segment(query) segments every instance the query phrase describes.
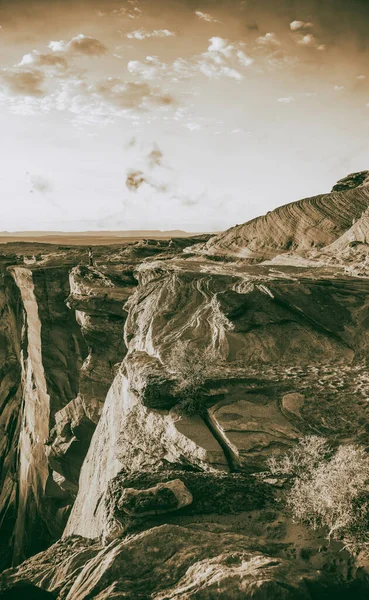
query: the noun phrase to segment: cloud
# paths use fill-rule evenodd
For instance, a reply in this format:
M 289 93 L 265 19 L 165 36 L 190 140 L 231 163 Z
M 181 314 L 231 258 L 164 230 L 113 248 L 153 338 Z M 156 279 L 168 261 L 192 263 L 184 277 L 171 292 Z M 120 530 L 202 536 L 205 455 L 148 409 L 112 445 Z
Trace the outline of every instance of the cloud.
M 280 42 L 275 33 L 271 32 L 269 32 L 262 36 L 258 37 L 256 40 L 257 44 L 261 46 L 279 46 Z
M 38 175 L 33 175 L 30 177 L 32 189 L 29 191 L 34 192 L 38 192 L 42 194 L 45 194 L 52 191 L 52 186 L 49 180 L 42 176 Z
M 294 101 L 296 99 L 292 96 L 288 96 L 290 97 L 282 97 L 277 99 L 277 100 L 279 103 L 288 104 Z
M 41 53 L 35 50 L 31 53 L 25 54 L 20 62 L 17 66 L 21 67 L 30 65 L 38 67 L 47 67 L 60 69 L 65 70 L 68 68 L 68 63 L 65 57 L 57 54 L 49 53 Z
M 163 183 L 158 182 L 151 177 L 142 172 L 144 171 L 131 169 L 127 171 L 126 181 L 126 185 L 129 190 L 133 192 L 137 192 L 140 187 L 144 184 L 148 185 L 152 188 L 157 192 L 163 193 L 168 191 L 167 185 Z
M 333 91 L 337 91 L 336 92 L 344 90 L 345 88 L 344 86 L 336 85 L 335 85 L 333 89 L 335 90 Z
M 217 36 L 208 39 L 210 43 L 207 50 L 197 58 L 197 67 L 200 72 L 210 78 L 218 78 L 223 76 L 240 81 L 244 77 L 238 70 L 239 67 L 249 67 L 255 62 L 234 44 L 230 44 L 228 40 Z
M 312 27 L 313 27 L 313 23 L 309 22 L 306 22 L 298 20 L 295 20 L 290 23 L 290 29 L 293 31 L 299 31 L 308 29 Z
M 157 37 L 162 38 L 175 36 L 175 34 L 167 29 L 163 29 L 148 31 L 143 30 L 145 29 L 140 29 L 127 34 L 125 36 L 131 39 L 143 40 L 147 38 Z
M 229 44 L 228 40 L 220 37 L 214 37 L 210 38 L 210 44 L 208 48 L 208 52 L 217 52 L 229 58 L 232 54 L 233 46 Z
M 157 166 L 161 166 L 162 164 L 163 154 L 159 147 L 155 144 L 151 152 L 149 153 L 148 158 L 148 162 L 150 167 L 153 168 Z
M 238 70 L 241 68 L 248 68 L 253 64 L 254 60 L 245 54 L 240 43 L 231 43 L 226 39 L 215 36 L 209 39 L 209 45 L 206 51 L 189 59 L 178 58 L 171 64 L 161 62 L 156 56 L 147 56 L 145 61 L 132 60 L 128 64 L 128 69 L 130 73 L 137 75 L 146 80 L 152 80 L 162 77 L 174 81 L 191 77 L 199 74 L 199 73 L 209 78 L 216 78 L 227 77 L 238 81 L 242 79 L 244 75 Z
M 127 0 L 127 4 L 131 5 L 129 6 L 122 7 L 118 9 L 114 9 L 110 12 L 108 14 L 115 16 L 124 17 L 131 19 L 135 19 L 141 17 L 143 11 L 141 7 L 141 3 L 137 0 Z M 102 13 L 101 12 L 101 16 L 104 16 L 108 13 Z
M 103 55 L 107 52 L 107 48 L 104 44 L 94 37 L 86 36 L 83 34 L 79 34 L 66 43 L 64 40 L 56 41 L 51 41 L 49 44 L 49 48 L 54 52 L 67 52 L 73 54 L 79 54 L 89 56 L 99 56 Z
M 302 46 L 311 47 L 321 51 L 325 50 L 326 46 L 320 43 L 312 33 L 304 33 L 308 28 L 313 26 L 312 23 L 305 23 L 301 21 L 293 21 L 290 25 L 291 29 L 294 33 L 294 38 L 297 44 Z
M 137 171 L 130 169 L 127 173 L 126 181 L 126 185 L 129 190 L 134 192 L 137 191 L 142 184 L 145 183 L 146 179 L 144 173 L 141 171 Z
M 0 77 L 10 93 L 18 95 L 39 97 L 44 96 L 45 92 L 43 85 L 45 81 L 45 77 L 41 70 L 34 69 L 26 70 L 13 68 L 13 69 L 1 72 Z
M 254 59 L 253 59 L 245 54 L 242 50 L 238 50 L 236 53 L 238 60 L 241 66 L 249 67 L 250 66 L 254 63 Z
M 163 153 L 157 144 L 154 143 L 150 152 L 143 157 L 140 158 L 136 157 L 136 161 L 140 164 L 134 168 L 127 170 L 126 185 L 129 190 L 135 192 L 144 184 L 161 193 L 169 191 L 169 182 L 163 180 L 168 178 L 168 170 L 163 170 Z M 155 177 L 153 174 L 155 171 Z
M 114 78 L 110 77 L 95 84 L 88 89 L 102 99 L 121 109 L 130 109 L 145 108 L 150 104 L 166 106 L 174 103 L 173 97 L 168 94 L 162 93 L 160 89 L 151 87 L 148 83 L 144 82 L 140 83 L 125 81 L 119 78 Z
M 133 60 L 128 62 L 127 68 L 130 73 L 138 75 L 147 80 L 151 80 L 156 78 L 160 76 L 161 72 L 167 72 L 168 67 L 165 63 L 161 63 L 157 57 L 146 56 L 145 62 L 141 62 L 137 60 Z
M 356 79 L 360 80 L 364 80 L 366 79 L 366 75 L 360 75 L 356 77 L 358 78 Z
M 219 21 L 210 15 L 210 14 L 199 11 L 195 11 L 195 15 L 200 19 L 211 23 L 220 23 L 220 21 Z
M 311 46 L 315 46 L 317 45 L 317 41 L 315 37 L 311 34 L 306 34 L 301 37 L 297 39 L 297 43 L 301 45 Z

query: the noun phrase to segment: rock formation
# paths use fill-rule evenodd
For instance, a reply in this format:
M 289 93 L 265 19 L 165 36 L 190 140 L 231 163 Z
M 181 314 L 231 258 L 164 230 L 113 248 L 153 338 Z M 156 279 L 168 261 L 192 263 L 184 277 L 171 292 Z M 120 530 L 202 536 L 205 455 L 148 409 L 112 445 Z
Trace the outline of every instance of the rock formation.
M 353 221 L 359 219 L 361 215 L 369 206 L 369 171 L 348 176 L 334 186 L 332 192 L 288 204 L 244 224 L 238 225 L 212 238 L 204 244 L 198 247 L 197 251 L 206 254 L 232 256 L 243 258 L 256 262 L 271 258 L 283 252 L 293 251 L 297 252 L 306 251 L 314 247 L 321 248 L 331 243 L 349 229 Z
M 366 275 L 347 272 L 341 258 L 351 236 L 364 237 L 369 203 L 367 171 L 342 179 L 330 194 L 296 202 L 210 239 L 150 241 L 96 248 L 94 266 L 86 266 L 86 249 L 44 247 L 32 264 L 23 263 L 27 248 L 14 243 L 1 248 L 0 405 L 2 488 L 0 499 L 2 568 L 10 567 L 0 575 L 0 593 L 8 594 L 37 589 L 60 600 L 119 599 L 292 598 L 367 597 L 369 587 L 368 565 L 353 558 L 338 542 L 327 545 L 323 533 L 293 522 L 282 501 L 290 483 L 267 474 L 268 458 L 286 453 L 302 435 L 322 434 L 335 444 L 353 441 L 369 445 L 369 383 L 366 362 L 369 346 L 369 283 Z M 197 371 L 201 373 L 193 405 L 184 413 L 186 382 L 175 358 L 178 344 L 188 352 L 188 364 L 198 360 Z

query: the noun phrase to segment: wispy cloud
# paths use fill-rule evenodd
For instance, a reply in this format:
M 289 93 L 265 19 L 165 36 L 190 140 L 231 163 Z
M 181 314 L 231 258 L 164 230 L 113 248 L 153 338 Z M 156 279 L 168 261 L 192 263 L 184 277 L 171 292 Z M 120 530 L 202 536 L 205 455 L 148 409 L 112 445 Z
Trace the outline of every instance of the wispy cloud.
M 304 46 L 313 47 L 321 51 L 325 49 L 325 45 L 319 43 L 315 37 L 315 36 L 309 33 L 297 38 L 297 44 Z
M 157 29 L 150 31 L 140 29 L 126 34 L 126 37 L 130 39 L 144 40 L 144 39 L 156 37 L 160 38 L 171 37 L 175 36 L 175 33 L 166 29 Z
M 280 46 L 281 42 L 280 41 L 274 32 L 269 32 L 264 35 L 260 36 L 256 39 L 256 43 L 261 46 Z
M 281 97 L 277 99 L 278 102 L 284 104 L 291 104 L 289 103 L 294 102 L 295 98 L 292 96 L 288 96 L 290 97 Z
M 195 15 L 200 19 L 210 23 L 220 23 L 220 21 L 210 15 L 210 14 L 197 10 L 196 12 L 195 10 Z
M 254 63 L 254 59 L 249 56 L 243 51 L 241 43 L 231 43 L 225 38 L 215 36 L 209 39 L 209 44 L 207 50 L 201 54 L 196 55 L 191 59 L 187 59 L 179 58 L 171 63 L 164 63 L 154 56 L 147 56 L 144 61 L 133 60 L 128 63 L 128 69 L 130 73 L 138 75 L 147 80 L 154 80 L 157 78 L 164 78 L 173 81 L 188 78 L 200 74 L 213 79 L 225 77 L 239 81 L 244 77 L 240 69 L 248 68 Z

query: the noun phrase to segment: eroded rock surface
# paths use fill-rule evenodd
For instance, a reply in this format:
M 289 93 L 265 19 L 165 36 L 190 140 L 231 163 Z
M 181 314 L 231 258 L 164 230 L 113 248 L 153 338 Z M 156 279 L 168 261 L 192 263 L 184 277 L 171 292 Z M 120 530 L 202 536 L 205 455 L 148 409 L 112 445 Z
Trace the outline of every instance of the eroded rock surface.
M 35 249 L 26 260 L 24 247 L 2 259 L 0 346 L 0 408 L 2 483 L 0 510 L 2 520 L 2 567 L 9 566 L 9 548 L 15 564 L 39 550 L 45 550 L 0 575 L 0 589 L 29 584 L 61 600 L 122 598 L 136 600 L 235 598 L 366 598 L 368 594 L 368 566 L 353 559 L 338 542 L 327 545 L 324 533 L 294 523 L 283 506 L 288 480 L 265 475 L 269 457 L 286 452 L 303 435 L 320 433 L 335 443 L 359 442 L 369 447 L 369 379 L 366 362 L 369 349 L 369 284 L 365 269 L 359 269 L 358 249 L 367 245 L 368 176 L 366 171 L 341 180 L 330 194 L 300 201 L 209 239 L 144 241 L 95 249 L 95 266 L 86 266 L 86 248 Z M 203 364 L 203 376 L 190 412 L 183 414 L 183 373 L 173 358 L 178 341 Z M 354 261 L 355 270 L 347 270 L 346 256 Z
M 206 254 L 236 256 L 258 261 L 268 259 L 282 252 L 295 251 L 306 251 L 314 247 L 322 247 L 330 244 L 351 227 L 353 220 L 357 220 L 368 207 L 369 203 L 369 187 L 368 171 L 349 176 L 338 182 L 333 188 L 332 192 L 285 205 L 243 224 L 236 226 L 212 238 L 197 250 Z

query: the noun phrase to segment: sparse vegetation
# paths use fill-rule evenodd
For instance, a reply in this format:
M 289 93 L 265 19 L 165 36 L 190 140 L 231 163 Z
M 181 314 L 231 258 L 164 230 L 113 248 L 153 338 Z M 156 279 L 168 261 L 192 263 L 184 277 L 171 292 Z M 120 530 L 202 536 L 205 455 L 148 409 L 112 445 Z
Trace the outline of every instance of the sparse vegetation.
M 335 452 L 330 446 L 326 439 L 316 436 L 308 436 L 300 440 L 299 444 L 280 459 L 269 459 L 269 470 L 275 475 L 284 475 L 293 478 L 293 484 L 287 496 L 287 504 L 295 519 L 315 529 L 323 527 L 327 529 L 327 538 L 343 542 L 345 548 L 353 554 L 361 552 L 369 555 L 369 456 L 363 447 L 356 445 L 341 445 Z
M 203 349 L 191 346 L 189 341 L 179 341 L 174 345 L 171 353 L 169 359 L 170 368 L 176 372 L 177 378 L 177 383 L 175 389 L 175 393 L 180 399 L 179 403 L 175 406 L 175 412 L 182 416 L 191 416 L 197 414 L 202 414 L 206 409 L 206 397 L 204 385 L 210 369 L 216 360 L 216 356 L 214 351 L 207 349 Z

